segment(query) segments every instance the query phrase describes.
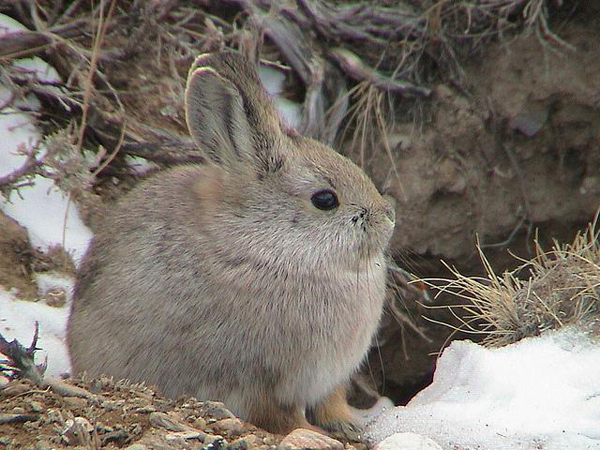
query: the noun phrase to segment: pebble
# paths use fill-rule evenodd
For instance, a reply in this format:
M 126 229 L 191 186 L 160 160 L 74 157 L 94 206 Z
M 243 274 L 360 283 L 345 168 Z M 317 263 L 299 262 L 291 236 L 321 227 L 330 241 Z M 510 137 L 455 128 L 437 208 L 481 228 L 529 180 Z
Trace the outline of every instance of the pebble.
M 17 395 L 22 394 L 31 390 L 33 388 L 29 384 L 17 381 L 11 381 L 4 387 L 0 390 L 0 394 L 4 397 L 11 397 Z
M 0 445 L 7 446 L 11 445 L 12 443 L 12 439 L 8 437 L 0 437 Z
M 63 397 L 63 400 L 65 404 L 69 406 L 78 408 L 82 408 L 86 407 L 88 403 L 87 399 L 79 397 L 78 397 L 66 396 L 68 397 Z
M 108 400 L 101 403 L 101 407 L 106 410 L 113 410 L 117 409 L 121 407 L 125 404 L 125 400 Z
M 180 420 L 165 413 L 159 412 L 152 412 L 149 417 L 149 421 L 152 426 L 165 429 L 169 431 L 178 432 L 186 432 L 191 431 L 191 427 Z
M 251 448 L 251 446 L 246 439 L 242 438 L 241 438 L 232 442 L 227 445 L 227 450 L 247 450 Z
M 90 441 L 90 434 L 94 429 L 90 422 L 85 417 L 77 417 L 74 419 L 68 419 L 66 422 L 66 428 L 60 433 L 66 443 L 70 445 L 85 444 Z
M 262 445 L 263 441 L 260 437 L 251 434 L 244 437 L 236 440 L 227 445 L 227 450 L 243 450 L 256 449 L 260 445 Z
M 293 431 L 282 440 L 277 448 L 279 450 L 343 450 L 344 446 L 342 443 L 336 440 L 317 432 L 307 429 L 300 428 Z
M 245 429 L 244 423 L 240 419 L 236 418 L 227 418 L 218 421 L 213 424 L 212 423 L 212 427 L 216 428 L 220 431 L 224 432 L 226 434 L 234 435 L 238 435 L 242 433 Z
M 396 433 L 388 437 L 375 446 L 373 450 L 396 450 L 400 449 L 405 450 L 443 450 L 438 444 L 428 437 L 413 433 L 407 432 L 402 433 Z
M 91 398 L 94 396 L 90 392 L 84 389 L 74 385 L 65 382 L 59 378 L 50 376 L 46 376 L 44 379 L 44 383 L 52 389 L 53 391 L 62 396 L 75 397 Z
M 201 447 L 205 450 L 220 450 L 227 447 L 228 443 L 222 436 L 214 435 L 206 435 L 204 442 L 204 447 Z
M 0 424 L 13 423 L 21 423 L 25 422 L 38 420 L 38 416 L 27 414 L 20 414 L 0 413 Z
M 198 429 L 204 429 L 207 425 L 207 423 L 205 419 L 201 417 L 199 417 L 195 419 L 193 423 L 193 426 Z
M 201 439 L 204 437 L 205 433 L 197 431 L 186 431 L 182 432 L 169 433 L 164 436 L 167 441 L 178 441 L 192 439 Z
M 232 412 L 227 409 L 223 403 L 219 402 L 205 401 L 207 402 L 201 402 L 199 406 L 199 410 L 204 414 L 201 415 L 205 416 L 207 415 L 218 421 L 224 419 L 231 418 L 235 418 L 235 416 Z
M 50 442 L 43 440 L 41 440 L 37 442 L 35 448 L 37 450 L 51 450 L 55 448 Z
M 148 450 L 148 448 L 147 446 L 143 444 L 135 443 L 125 448 L 125 450 Z
M 142 414 L 152 413 L 156 411 L 156 410 L 157 409 L 152 406 L 144 406 L 137 408 L 135 411 Z
M 40 402 L 34 401 L 33 400 L 29 402 L 29 405 L 32 411 L 37 412 L 43 412 L 45 409 L 43 405 Z

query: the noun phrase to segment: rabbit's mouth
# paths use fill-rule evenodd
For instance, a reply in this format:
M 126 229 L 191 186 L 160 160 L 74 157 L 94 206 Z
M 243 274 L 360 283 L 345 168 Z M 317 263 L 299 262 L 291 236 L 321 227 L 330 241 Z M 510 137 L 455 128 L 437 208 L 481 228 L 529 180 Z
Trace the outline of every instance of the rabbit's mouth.
M 360 235 L 358 241 L 357 253 L 359 261 L 368 261 L 379 257 L 386 252 L 394 230 L 394 223 L 388 220 L 383 220 L 376 223 L 362 223 L 356 222 L 357 230 Z

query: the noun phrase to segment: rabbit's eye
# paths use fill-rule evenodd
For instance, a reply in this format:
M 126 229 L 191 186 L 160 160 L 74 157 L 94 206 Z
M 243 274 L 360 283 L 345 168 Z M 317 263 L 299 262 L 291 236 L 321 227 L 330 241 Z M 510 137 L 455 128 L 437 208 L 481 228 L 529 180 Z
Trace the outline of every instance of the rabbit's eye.
M 319 209 L 324 210 L 331 210 L 339 206 L 339 201 L 336 194 L 330 190 L 322 190 L 317 192 L 312 196 L 311 200 L 314 206 Z

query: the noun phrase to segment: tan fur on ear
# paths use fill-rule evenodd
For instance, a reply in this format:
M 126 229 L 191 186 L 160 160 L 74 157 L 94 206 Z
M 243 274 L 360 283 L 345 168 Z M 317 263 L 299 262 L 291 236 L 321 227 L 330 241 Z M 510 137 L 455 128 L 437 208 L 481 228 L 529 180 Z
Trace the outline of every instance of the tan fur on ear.
M 259 79 L 256 67 L 236 52 L 224 52 L 217 54 L 205 54 L 198 57 L 190 70 L 185 97 L 186 107 L 186 118 L 190 132 L 199 148 L 208 150 L 210 156 L 217 162 L 230 162 L 232 154 L 241 159 L 257 158 L 259 162 L 268 161 L 275 142 L 283 136 L 282 130 L 286 128 L 279 116 L 275 107 Z
M 189 76 L 185 96 L 186 119 L 190 133 L 198 147 L 204 150 L 214 162 L 222 163 L 228 166 L 236 164 L 242 157 L 242 153 L 247 152 L 252 145 L 251 138 L 251 131 L 244 110 L 242 98 L 236 87 L 230 82 L 217 74 L 215 70 L 209 67 L 195 69 Z

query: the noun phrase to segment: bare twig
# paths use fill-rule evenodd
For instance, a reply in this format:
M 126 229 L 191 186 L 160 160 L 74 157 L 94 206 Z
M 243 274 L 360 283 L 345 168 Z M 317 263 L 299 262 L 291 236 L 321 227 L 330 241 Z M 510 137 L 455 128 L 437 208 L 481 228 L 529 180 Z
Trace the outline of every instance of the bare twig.
M 25 162 L 19 167 L 4 176 L 0 176 L 0 187 L 4 186 L 8 186 L 15 182 L 20 178 L 26 175 L 34 174 L 37 168 L 41 166 L 44 163 L 36 158 L 35 153 L 36 146 L 33 147 L 23 152 L 27 157 Z
M 94 75 L 103 40 L 107 30 L 107 26 L 114 11 L 116 0 L 112 0 L 106 17 L 105 19 L 103 12 L 104 0 L 101 0 L 101 4 L 97 32 L 95 37 L 91 60 L 87 79 L 85 84 L 86 86 L 82 108 L 82 115 L 77 144 L 78 151 L 81 151 L 86 125 L 87 117 L 90 101 Z
M 32 31 L 22 31 L 10 33 L 3 36 L 0 40 L 0 59 L 6 60 L 33 55 L 45 50 L 59 42 L 56 37 L 63 39 L 74 39 L 84 36 L 86 27 L 90 22 L 86 19 L 78 19 L 70 23 L 52 28 L 46 32 Z
M 0 334 L 0 353 L 4 355 L 8 359 L 0 362 L 0 371 L 7 375 L 10 379 L 19 378 L 26 378 L 38 385 L 42 385 L 46 364 L 36 365 L 34 360 L 39 334 L 39 326 L 37 322 L 35 324 L 35 330 L 31 345 L 27 348 L 23 347 L 16 339 L 9 342 Z
M 429 96 L 431 93 L 431 89 L 415 85 L 410 82 L 389 78 L 369 67 L 356 55 L 347 49 L 339 48 L 333 48 L 328 53 L 335 62 L 339 64 L 343 71 L 349 76 L 357 81 L 366 81 L 370 83 L 381 90 L 398 94 L 408 95 Z

